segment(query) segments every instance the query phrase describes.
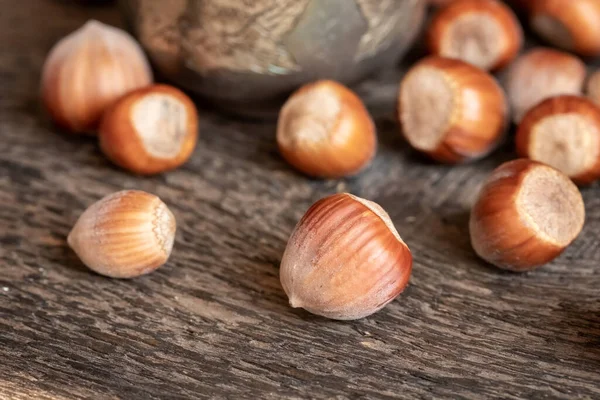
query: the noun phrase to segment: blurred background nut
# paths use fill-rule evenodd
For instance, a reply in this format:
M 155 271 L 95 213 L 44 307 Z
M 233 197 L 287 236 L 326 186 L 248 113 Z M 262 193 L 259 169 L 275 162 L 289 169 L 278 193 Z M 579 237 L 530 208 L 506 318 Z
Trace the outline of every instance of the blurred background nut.
M 541 101 L 550 97 L 565 94 L 578 95 L 582 93 L 586 75 L 586 65 L 577 57 L 565 52 L 548 48 L 539 47 L 528 51 L 519 57 L 509 69 L 505 77 L 505 85 L 509 101 L 511 105 L 513 122 L 518 123 L 526 112 Z
M 493 70 L 501 68 L 513 60 L 522 46 L 523 38 L 522 28 L 513 12 L 502 2 L 494 0 L 456 0 L 446 6 L 436 13 L 428 30 L 427 40 L 430 51 L 435 55 L 462 60 L 485 70 Z
M 550 165 L 566 174 L 579 184 L 588 184 L 600 178 L 600 109 L 588 99 L 581 97 L 564 95 L 547 99 L 533 108 L 525 115 L 518 128 L 516 137 L 517 151 L 521 157 L 527 157 Z
M 152 73 L 147 60 L 139 44 L 125 31 L 91 20 L 82 27 L 59 41 L 51 50 L 43 67 L 41 90 L 44 104 L 56 123 L 73 132 L 89 132 L 96 129 L 106 108 L 122 95 L 137 88 L 146 86 L 152 83 Z

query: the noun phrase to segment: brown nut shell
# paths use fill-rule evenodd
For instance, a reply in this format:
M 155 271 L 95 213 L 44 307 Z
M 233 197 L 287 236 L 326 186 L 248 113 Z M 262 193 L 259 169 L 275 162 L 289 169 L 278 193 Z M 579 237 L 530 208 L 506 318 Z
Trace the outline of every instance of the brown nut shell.
M 441 162 L 458 163 L 483 157 L 492 151 L 503 138 L 507 125 L 507 103 L 502 89 L 491 75 L 463 61 L 432 56 L 424 59 L 411 68 L 401 82 L 399 94 L 398 111 L 403 134 L 412 147 Z
M 600 0 L 535 0 L 532 5 L 530 13 L 530 24 L 533 30 L 540 36 L 553 45 L 583 56 L 595 56 L 600 55 Z
M 600 109 L 591 101 L 585 98 L 576 96 L 558 96 L 546 100 L 539 104 L 527 113 L 518 128 L 516 138 L 517 151 L 520 156 L 529 158 L 549 165 L 563 172 L 578 184 L 589 184 L 600 178 Z
M 386 212 L 378 204 L 343 192 L 321 199 L 312 206 L 297 225 L 290 238 L 281 262 L 280 281 L 293 307 L 301 307 L 312 313 L 333 319 L 348 320 L 363 318 L 379 310 L 399 295 L 408 283 L 412 267 L 412 255 L 406 244 L 402 240 Z
M 117 278 L 131 278 L 150 273 L 165 263 L 171 254 L 176 230 L 176 221 L 170 210 L 157 196 L 141 191 L 125 190 L 106 196 L 85 210 L 76 223 L 68 237 L 68 243 L 87 267 L 102 275 Z
M 436 13 L 428 30 L 427 38 L 428 46 L 432 54 L 449 58 L 459 59 L 485 70 L 494 70 L 504 67 L 516 57 L 523 43 L 523 32 L 518 20 L 510 8 L 501 2 L 494 0 L 457 0 L 449 4 Z
M 577 57 L 565 52 L 547 48 L 539 47 L 531 50 L 520 56 L 510 68 L 506 77 L 506 88 L 508 97 L 512 110 L 513 121 L 518 124 L 527 111 L 545 99 L 563 94 L 580 95 L 582 91 L 586 76 L 586 65 Z
M 377 140 L 375 126 L 366 108 L 358 96 L 342 84 L 328 80 L 322 80 L 303 86 L 290 97 L 281 110 L 277 128 L 277 141 L 281 154 L 293 167 L 310 176 L 324 178 L 336 178 L 355 175 L 369 164 L 376 152 Z
M 178 89 L 168 85 L 159 84 L 136 90 L 123 97 L 106 112 L 100 127 L 99 136 L 101 149 L 110 160 L 120 167 L 141 175 L 150 175 L 174 169 L 185 163 L 193 152 L 196 145 L 198 133 L 198 115 L 195 105 L 187 95 Z
M 42 101 L 55 122 L 70 131 L 78 133 L 92 133 L 97 127 L 105 110 L 120 97 L 132 90 L 152 84 L 153 78 L 150 66 L 141 47 L 127 32 L 91 19 L 84 26 L 63 38 L 52 48 L 43 66 L 41 86 Z
M 503 164 L 492 172 L 491 176 L 487 179 L 471 212 L 470 225 L 470 234 L 473 247 L 477 254 L 486 261 L 500 268 L 516 271 L 525 271 L 534 269 L 553 260 L 576 238 L 583 228 L 585 217 L 585 210 L 582 197 L 578 189 L 566 175 L 546 165 L 527 159 L 518 159 Z

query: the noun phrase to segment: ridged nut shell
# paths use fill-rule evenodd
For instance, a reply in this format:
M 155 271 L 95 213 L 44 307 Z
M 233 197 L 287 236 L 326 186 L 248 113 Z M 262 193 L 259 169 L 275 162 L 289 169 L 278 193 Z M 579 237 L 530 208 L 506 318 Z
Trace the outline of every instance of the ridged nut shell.
M 355 175 L 367 166 L 375 156 L 377 144 L 376 128 L 368 111 L 358 96 L 348 88 L 336 82 L 328 80 L 322 80 L 305 85 L 293 94 L 282 108 L 278 119 L 277 140 L 281 155 L 295 168 L 310 176 L 324 178 L 336 178 Z
M 409 70 L 402 80 L 398 96 L 398 113 L 403 135 L 412 147 L 438 161 L 452 164 L 466 162 L 484 157 L 494 150 L 503 139 L 508 125 L 508 103 L 501 87 L 490 74 L 461 60 L 430 56 L 420 61 Z
M 96 129 L 106 108 L 123 95 L 135 89 L 149 85 L 153 80 L 152 72 L 143 50 L 133 37 L 123 30 L 92 20 L 79 29 L 60 40 L 51 50 L 43 66 L 41 89 L 43 102 L 55 122 L 59 125 L 73 132 L 90 132 Z
M 495 169 L 484 184 L 476 202 L 472 209 L 470 219 L 470 235 L 473 248 L 481 258 L 500 268 L 515 271 L 529 271 L 549 262 L 561 254 L 580 233 L 585 222 L 585 209 L 583 199 L 578 189 L 565 174 L 547 165 L 528 159 L 517 159 L 505 163 Z
M 567 175 L 576 183 L 582 185 L 590 184 L 600 179 L 600 110 L 591 100 L 578 96 L 563 95 L 550 98 L 543 101 L 526 113 L 518 128 L 515 139 L 517 152 L 520 156 L 532 159 L 548 165 L 561 171 Z
M 501 1 L 493 0 L 462 0 L 449 3 L 434 16 L 430 25 L 427 36 L 427 43 L 431 53 L 439 56 L 461 60 L 485 70 L 496 70 L 504 67 L 516 57 L 523 43 L 523 34 L 522 29 L 517 18 L 508 6 Z
M 172 213 L 158 197 L 142 191 L 127 190 L 114 193 L 100 200 L 91 206 L 81 215 L 68 237 L 68 243 L 87 267 L 102 275 L 117 278 L 133 278 L 153 271 L 164 264 L 170 255 L 173 246 L 176 228 L 176 222 Z
M 362 318 L 375 313 L 399 295 L 408 283 L 412 267 L 412 256 L 410 250 L 400 237 L 388 215 L 378 204 L 349 194 L 343 193 L 324 198 L 314 204 L 297 225 L 290 238 L 281 262 L 280 279 L 292 307 L 301 307 L 312 313 L 333 319 L 350 320 Z
M 534 0 L 530 8 L 529 21 L 530 28 L 543 39 L 554 46 L 583 56 L 592 57 L 600 55 L 600 12 L 600 2 L 596 0 L 578 0 L 574 1 L 556 0 Z

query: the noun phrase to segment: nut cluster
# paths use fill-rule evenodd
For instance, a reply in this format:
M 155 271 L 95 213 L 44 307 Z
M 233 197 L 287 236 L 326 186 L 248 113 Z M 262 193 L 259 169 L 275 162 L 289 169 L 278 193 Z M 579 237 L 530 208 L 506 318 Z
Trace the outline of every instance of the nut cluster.
M 168 85 L 153 85 L 133 91 L 119 99 L 106 111 L 99 130 L 100 146 L 105 155 L 117 165 L 139 174 L 148 175 L 170 170 L 180 166 L 191 156 L 197 142 L 198 118 L 194 103 L 180 90 Z
M 125 31 L 94 21 L 90 21 L 82 27 L 59 41 L 51 50 L 44 65 L 41 84 L 42 100 L 53 120 L 64 129 L 76 133 L 92 133 L 97 130 L 102 151 L 114 163 L 137 174 L 150 175 L 173 169 L 185 163 L 195 148 L 198 132 L 198 113 L 192 100 L 180 90 L 168 85 L 154 85 L 150 66 L 139 44 Z M 68 237 L 68 243 L 86 266 L 100 274 L 116 278 L 131 278 L 151 272 L 166 262 L 173 246 L 176 222 L 173 215 L 159 197 L 140 191 L 121 191 L 105 197 L 87 209 L 78 220 Z
M 482 259 L 500 268 L 526 272 L 554 260 L 578 237 L 585 223 L 585 206 L 577 184 L 588 184 L 600 179 L 600 72 L 593 73 L 585 86 L 589 99 L 582 97 L 587 67 L 574 53 L 583 56 L 600 55 L 600 1 L 516 0 L 510 2 L 526 15 L 533 31 L 560 50 L 538 47 L 517 56 L 523 44 L 523 31 L 512 9 L 498 0 L 429 0 L 438 7 L 425 37 L 431 54 L 415 64 L 401 80 L 396 97 L 400 131 L 410 146 L 439 162 L 451 164 L 473 161 L 490 154 L 502 141 L 511 119 L 517 125 L 516 150 L 521 158 L 504 163 L 490 174 L 471 210 L 469 229 L 472 247 Z M 191 98 L 171 85 L 153 84 L 151 69 L 139 44 L 124 31 L 93 21 L 57 43 L 48 56 L 42 76 L 42 99 L 54 121 L 72 132 L 98 131 L 101 150 L 113 163 L 136 174 L 149 175 L 178 168 L 190 158 L 197 143 L 198 113 Z M 407 286 L 413 266 L 413 256 L 390 217 L 378 203 L 346 193 L 328 196 L 314 203 L 294 228 L 281 261 L 280 282 L 292 305 L 331 319 L 350 320 L 372 315 L 397 297 Z M 298 171 L 315 178 L 335 179 L 357 175 L 374 159 L 377 147 L 377 133 L 373 119 L 358 95 L 338 82 L 324 79 L 307 84 L 291 94 L 280 111 L 276 131 L 276 143 L 283 158 Z M 88 268 L 108 277 L 131 278 L 151 272 L 168 261 L 174 242 L 176 226 L 174 215 L 158 197 L 144 192 L 129 190 L 115 193 L 96 202 L 81 215 L 68 237 L 68 243 Z M 502 71 L 504 88 L 489 71 Z
M 427 42 L 431 55 L 416 63 L 402 79 L 398 94 L 398 116 L 403 136 L 412 147 L 437 161 L 451 164 L 476 160 L 492 152 L 502 140 L 510 119 L 518 124 L 517 153 L 523 158 L 505 163 L 491 173 L 471 211 L 470 232 L 472 246 L 482 259 L 500 268 L 516 271 L 528 271 L 550 262 L 563 252 L 580 234 L 585 220 L 585 209 L 581 193 L 575 183 L 585 184 L 600 179 L 600 110 L 593 102 L 600 102 L 600 73 L 588 80 L 587 91 L 592 100 L 581 97 L 586 75 L 586 65 L 576 56 L 563 51 L 546 48 L 535 48 L 516 58 L 524 39 L 517 17 L 507 6 L 496 0 L 430 1 L 438 8 L 427 33 Z M 352 319 L 366 316 L 380 309 L 398 294 L 407 283 L 412 264 L 411 253 L 396 231 L 389 217 L 376 204 L 348 194 L 339 194 L 320 200 L 311 207 L 292 233 L 282 260 L 280 274 L 282 285 L 293 307 L 301 307 L 313 313 L 335 319 Z M 333 154 L 345 154 L 333 141 L 341 108 L 335 97 L 316 94 L 323 83 L 315 83 L 293 95 L 280 114 L 278 141 L 283 155 L 297 168 L 313 176 L 330 177 L 348 175 L 359 168 L 340 170 L 337 174 L 326 173 L 327 167 L 340 162 Z M 569 2 L 564 16 L 555 10 L 557 2 L 512 1 L 519 12 L 527 13 L 534 29 L 544 36 L 547 26 L 542 20 L 548 16 L 562 22 L 572 41 L 566 44 L 563 37 L 548 37 L 549 42 L 564 41 L 559 47 L 584 55 L 592 54 L 596 37 L 582 38 L 573 21 L 582 17 L 579 7 Z M 343 137 L 363 142 L 367 117 L 361 102 L 360 106 L 344 116 L 348 122 L 348 132 Z M 297 152 L 300 163 L 281 144 L 284 133 L 300 132 L 302 137 L 323 137 L 318 146 L 306 140 Z M 502 73 L 506 92 L 489 72 L 507 68 Z M 349 155 L 340 156 L 350 162 L 356 160 Z M 321 144 L 331 150 L 330 155 L 323 151 Z M 372 147 L 363 145 L 365 156 Z M 345 251 L 352 242 L 352 254 Z M 600 17 L 595 19 L 600 28 Z
M 126 31 L 92 20 L 79 29 L 59 41 L 52 49 L 44 65 L 42 79 L 42 95 L 45 106 L 56 123 L 69 131 L 91 133 L 99 129 L 101 148 L 108 158 L 118 165 L 135 173 L 148 175 L 163 172 L 180 166 L 191 156 L 197 140 L 198 122 L 197 112 L 193 102 L 181 90 L 165 85 L 152 85 L 153 81 L 151 69 L 140 45 Z

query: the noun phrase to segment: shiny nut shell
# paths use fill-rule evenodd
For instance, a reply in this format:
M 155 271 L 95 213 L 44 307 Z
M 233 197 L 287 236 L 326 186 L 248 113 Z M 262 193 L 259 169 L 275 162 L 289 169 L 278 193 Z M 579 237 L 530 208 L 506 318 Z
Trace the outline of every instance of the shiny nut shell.
M 547 99 L 531 109 L 524 117 L 518 128 L 516 136 L 516 147 L 519 155 L 544 163 L 562 171 L 578 184 L 589 184 L 600 179 L 600 109 L 589 99 L 578 96 L 563 95 Z
M 277 140 L 280 152 L 285 159 L 298 170 L 310 176 L 326 178 L 337 178 L 356 174 L 370 163 L 376 152 L 377 139 L 375 126 L 368 111 L 358 96 L 342 84 L 327 80 L 322 80 L 304 86 L 291 96 L 281 110 L 279 117 L 277 131 Z
M 103 117 L 99 132 L 100 146 L 104 154 L 116 165 L 140 175 L 150 175 L 174 169 L 185 163 L 193 153 L 198 138 L 198 113 L 192 100 L 180 90 L 169 85 L 159 84 L 136 90 L 124 96 L 109 108 Z
M 522 29 L 516 17 L 508 6 L 497 0 L 459 0 L 450 3 L 436 14 L 428 30 L 427 40 L 430 51 L 435 55 L 462 60 L 485 70 L 495 70 L 504 67 L 515 58 L 523 43 L 523 34 Z
M 529 271 L 551 261 L 563 252 L 582 230 L 585 218 L 584 203 L 580 192 L 567 176 L 551 167 L 529 159 L 520 159 L 507 162 L 495 169 L 485 183 L 471 212 L 470 223 L 470 235 L 473 248 L 481 258 L 500 268 L 516 271 Z
M 176 224 L 174 216 L 164 203 L 156 196 L 140 191 L 128 190 L 114 193 L 105 197 L 92 205 L 81 215 L 68 237 L 68 243 L 85 265 L 99 274 L 116 278 L 130 278 L 149 273 L 164 264 L 167 260 L 173 247 Z
M 506 131 L 508 106 L 503 90 L 491 75 L 463 61 L 433 56 L 424 59 L 411 68 L 402 80 L 398 97 L 398 112 L 403 135 L 412 147 L 438 161 L 448 163 L 459 163 L 480 158 L 490 153 L 502 140 Z
M 324 198 L 314 204 L 297 225 L 289 240 L 281 263 L 280 280 L 292 306 L 301 307 L 312 313 L 333 319 L 350 320 L 365 317 L 381 309 L 401 293 L 407 284 L 412 267 L 412 255 L 406 244 L 401 239 L 385 211 L 378 204 L 344 193 Z

